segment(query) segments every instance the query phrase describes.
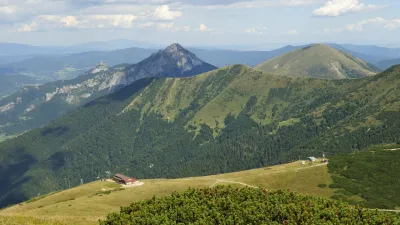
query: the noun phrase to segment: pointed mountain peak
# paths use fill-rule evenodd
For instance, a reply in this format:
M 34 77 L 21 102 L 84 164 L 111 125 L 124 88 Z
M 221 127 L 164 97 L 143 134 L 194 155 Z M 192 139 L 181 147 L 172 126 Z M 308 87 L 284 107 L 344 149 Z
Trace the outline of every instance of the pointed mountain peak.
M 191 76 L 210 71 L 218 68 L 201 60 L 194 54 L 177 43 L 174 43 L 165 49 L 153 54 L 149 57 L 141 62 L 127 69 L 129 76 L 140 77 L 184 77 Z
M 177 43 L 173 43 L 173 44 L 169 46 L 164 50 L 167 52 L 173 53 L 176 52 L 185 50 L 187 51 L 186 49 L 181 46 L 181 45 Z

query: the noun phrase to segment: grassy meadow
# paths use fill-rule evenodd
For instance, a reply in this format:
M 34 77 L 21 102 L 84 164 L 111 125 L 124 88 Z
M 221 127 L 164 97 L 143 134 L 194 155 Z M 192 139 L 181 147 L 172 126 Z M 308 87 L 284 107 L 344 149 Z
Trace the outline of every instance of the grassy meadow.
M 142 180 L 145 185 L 123 189 L 116 183 L 105 181 L 98 181 L 82 185 L 71 189 L 34 198 L 26 202 L 4 209 L 0 213 L 0 224 L 7 225 L 21 224 L 48 225 L 60 225 L 69 224 L 86 225 L 97 224 L 98 220 L 104 218 L 109 212 L 118 212 L 121 206 L 126 206 L 133 202 L 149 199 L 154 196 L 165 196 L 170 194 L 175 191 L 183 191 L 190 187 L 194 188 L 209 187 L 217 185 L 226 185 L 263 187 L 269 189 L 287 189 L 302 194 L 320 196 L 329 198 L 334 195 L 335 190 L 328 187 L 332 182 L 327 170 L 326 164 L 317 163 L 302 165 L 300 160 L 292 163 L 269 167 L 239 172 L 224 174 L 201 177 L 194 177 L 178 179 L 164 179 Z

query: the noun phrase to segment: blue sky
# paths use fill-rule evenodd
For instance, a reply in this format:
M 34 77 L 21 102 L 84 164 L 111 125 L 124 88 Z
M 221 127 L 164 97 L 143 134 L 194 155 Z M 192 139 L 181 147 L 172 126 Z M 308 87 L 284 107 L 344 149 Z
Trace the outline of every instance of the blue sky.
M 316 42 L 329 42 L 363 44 L 376 44 L 386 46 L 400 46 L 400 1 L 396 0 L 238 0 L 0 0 L 0 42 L 14 42 L 41 45 L 69 45 L 92 41 L 96 41 L 116 39 L 127 39 L 160 44 L 166 44 L 177 42 L 187 45 L 223 46 L 228 45 L 259 46 L 267 46 L 271 44 L 300 44 Z

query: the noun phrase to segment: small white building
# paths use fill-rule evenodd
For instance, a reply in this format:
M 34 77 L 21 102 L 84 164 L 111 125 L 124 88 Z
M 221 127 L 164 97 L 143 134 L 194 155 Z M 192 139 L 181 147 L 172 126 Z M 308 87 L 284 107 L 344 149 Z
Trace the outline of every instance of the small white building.
M 302 160 L 301 165 L 305 165 L 306 163 L 307 162 L 303 161 Z
M 308 157 L 308 159 L 312 162 L 316 162 L 317 159 L 314 157 Z

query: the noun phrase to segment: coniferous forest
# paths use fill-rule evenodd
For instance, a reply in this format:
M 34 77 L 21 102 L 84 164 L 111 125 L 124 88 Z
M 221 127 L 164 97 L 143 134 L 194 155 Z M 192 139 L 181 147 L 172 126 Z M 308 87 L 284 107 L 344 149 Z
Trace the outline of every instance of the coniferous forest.
M 375 208 L 386 208 L 391 209 L 400 205 L 400 197 L 399 193 L 400 187 L 400 150 L 388 150 L 391 149 L 399 149 L 400 144 L 391 146 L 374 148 L 359 152 L 355 152 L 350 154 L 340 154 L 332 157 L 328 167 L 334 182 L 330 187 L 343 189 L 345 195 L 338 195 L 338 198 L 345 200 L 349 197 L 356 195 L 360 196 L 364 201 L 356 203 L 366 207 Z

